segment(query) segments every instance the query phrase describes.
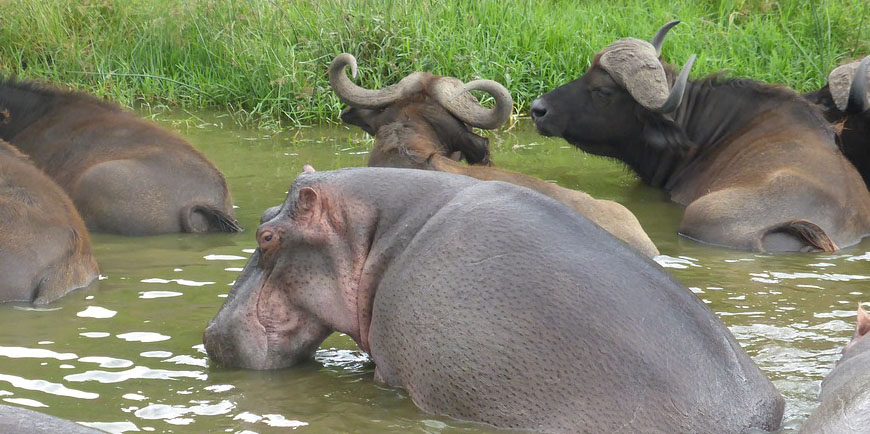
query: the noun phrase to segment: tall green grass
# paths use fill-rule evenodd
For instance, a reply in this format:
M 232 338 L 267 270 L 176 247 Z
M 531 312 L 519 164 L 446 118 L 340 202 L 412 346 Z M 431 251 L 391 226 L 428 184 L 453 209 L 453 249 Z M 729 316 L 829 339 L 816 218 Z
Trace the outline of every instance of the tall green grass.
M 352 52 L 360 62 L 359 84 L 369 87 L 386 86 L 417 69 L 464 79 L 488 78 L 500 81 L 512 91 L 518 112 L 524 112 L 535 97 L 584 73 L 596 51 L 622 36 L 649 38 L 663 22 L 682 19 L 666 41 L 662 55 L 679 66 L 693 53 L 700 55 L 692 74 L 696 77 L 725 69 L 732 75 L 786 84 L 802 92 L 821 87 L 830 69 L 843 60 L 870 53 L 870 3 L 866 0 L 622 0 L 559 1 L 463 0 L 192 0 L 184 2 L 165 0 L 0 0 L 0 74 L 62 83 L 132 105 L 139 103 L 162 104 L 185 108 L 213 107 L 231 112 L 240 123 L 287 122 L 298 124 L 336 120 L 341 105 L 328 87 L 325 71 L 330 60 L 340 52 Z

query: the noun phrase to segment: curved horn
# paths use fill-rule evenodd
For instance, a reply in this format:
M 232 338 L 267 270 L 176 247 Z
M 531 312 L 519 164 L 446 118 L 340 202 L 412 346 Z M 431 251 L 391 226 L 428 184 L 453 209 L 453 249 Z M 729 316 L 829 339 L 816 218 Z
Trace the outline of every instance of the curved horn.
M 419 86 L 421 78 L 416 72 L 402 79 L 399 83 L 380 90 L 369 90 L 356 85 L 348 78 L 345 71 L 346 67 L 350 65 L 352 77 L 356 77 L 357 71 L 357 62 L 353 55 L 346 53 L 342 53 L 333 60 L 328 71 L 328 75 L 330 86 L 343 103 L 353 107 L 373 109 L 384 107 L 394 102 L 404 94 Z
M 661 107 L 652 110 L 656 112 L 666 114 L 675 111 L 680 104 L 686 87 L 690 70 L 697 56 L 693 54 L 683 67 L 673 87 L 670 92 L 668 97 Z
M 464 85 L 459 90 L 454 92 L 455 87 L 449 86 L 445 89 L 439 91 L 436 99 L 451 113 L 465 123 L 474 127 L 485 129 L 494 129 L 500 127 L 509 119 L 513 106 L 513 100 L 508 90 L 501 84 L 492 80 L 474 80 Z M 473 90 L 485 91 L 495 99 L 495 107 L 488 109 L 480 105 L 475 98 L 461 97 L 466 93 Z M 445 85 L 450 81 L 441 80 Z
M 848 98 L 848 102 L 846 107 L 845 112 L 850 113 L 860 113 L 870 108 L 870 102 L 867 97 L 867 70 L 870 63 L 870 56 L 866 56 L 860 63 L 855 74 L 852 79 Z
M 670 29 L 682 22 L 679 20 L 675 20 L 667 23 L 658 30 L 651 42 L 656 51 L 656 55 L 660 55 L 661 51 L 661 46 L 663 41 Z

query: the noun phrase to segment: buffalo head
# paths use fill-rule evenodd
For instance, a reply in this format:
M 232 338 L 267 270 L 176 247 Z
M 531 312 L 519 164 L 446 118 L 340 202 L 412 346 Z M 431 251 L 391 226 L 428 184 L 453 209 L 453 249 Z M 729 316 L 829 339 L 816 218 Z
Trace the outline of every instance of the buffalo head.
M 688 60 L 672 87 L 673 78 L 659 58 L 661 44 L 668 30 L 680 22 L 674 21 L 663 26 L 653 39 L 652 43 L 632 38 L 617 40 L 597 54 L 591 67 L 584 75 L 545 94 L 532 103 L 531 113 L 538 130 L 542 135 L 562 137 L 574 145 L 593 154 L 627 160 L 636 152 L 635 146 L 666 147 L 669 133 L 677 129 L 669 127 L 673 123 L 671 115 L 680 105 L 686 86 L 689 71 L 695 59 L 694 55 Z
M 472 164 L 489 164 L 488 140 L 473 133 L 471 127 L 486 129 L 498 128 L 510 117 L 513 99 L 504 87 L 492 80 L 476 80 L 466 84 L 457 79 L 420 72 L 413 73 L 391 86 L 377 90 L 364 89 L 350 82 L 345 71 L 348 65 L 354 78 L 357 70 L 356 58 L 349 54 L 341 54 L 335 58 L 329 69 L 330 85 L 342 101 L 349 106 L 341 113 L 342 122 L 358 126 L 368 133 L 378 138 L 370 158 L 369 166 L 409 167 L 422 168 L 430 154 L 448 155 L 460 153 Z M 481 90 L 493 96 L 497 103 L 491 110 L 481 106 L 475 97 L 470 94 L 470 90 Z

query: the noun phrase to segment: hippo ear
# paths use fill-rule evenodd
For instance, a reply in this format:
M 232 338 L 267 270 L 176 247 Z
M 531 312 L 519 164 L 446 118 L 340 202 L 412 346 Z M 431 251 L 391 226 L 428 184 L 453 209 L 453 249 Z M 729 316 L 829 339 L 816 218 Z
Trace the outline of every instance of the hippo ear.
M 857 317 L 856 336 L 862 336 L 866 334 L 870 329 L 870 315 L 859 305 L 857 312 Z
M 303 166 L 303 173 L 313 173 L 317 171 L 311 165 L 307 164 L 306 164 Z
M 309 187 L 304 187 L 299 192 L 297 203 L 297 209 L 300 213 L 308 215 L 320 213 L 320 200 L 316 191 Z

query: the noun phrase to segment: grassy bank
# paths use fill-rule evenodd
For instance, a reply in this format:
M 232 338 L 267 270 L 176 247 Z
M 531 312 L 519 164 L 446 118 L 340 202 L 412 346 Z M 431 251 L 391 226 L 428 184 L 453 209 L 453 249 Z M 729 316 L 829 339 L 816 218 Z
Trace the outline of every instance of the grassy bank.
M 505 0 L 364 0 L 354 1 L 240 0 L 175 2 L 167 0 L 0 0 L 0 74 L 60 82 L 131 105 L 141 102 L 189 108 L 210 107 L 231 111 L 239 122 L 270 123 L 279 120 L 293 124 L 336 120 L 340 105 L 326 83 L 325 70 L 332 57 L 343 51 L 355 54 L 360 62 L 359 83 L 370 88 L 391 84 L 416 69 L 468 79 L 483 77 L 501 81 L 513 92 L 519 112 L 525 112 L 534 97 L 583 73 L 596 51 L 623 35 L 649 38 L 662 23 L 675 18 L 685 22 L 673 30 L 663 49 L 664 58 L 681 66 L 691 53 L 699 53 L 693 77 L 725 69 L 732 74 L 788 85 L 803 92 L 822 86 L 829 70 L 841 60 L 870 53 L 870 6 L 866 0 L 794 0 L 788 1 L 736 0 L 515 1 Z

